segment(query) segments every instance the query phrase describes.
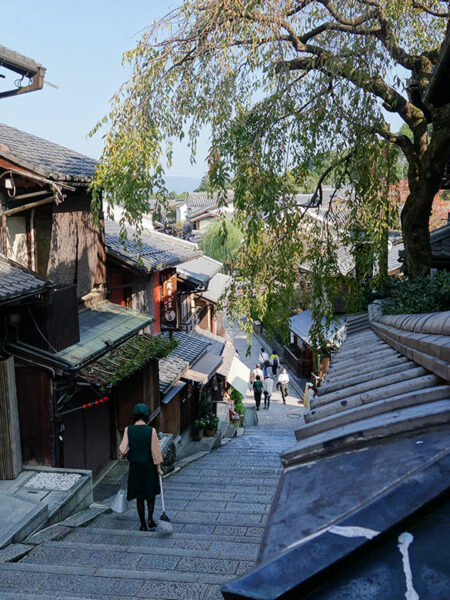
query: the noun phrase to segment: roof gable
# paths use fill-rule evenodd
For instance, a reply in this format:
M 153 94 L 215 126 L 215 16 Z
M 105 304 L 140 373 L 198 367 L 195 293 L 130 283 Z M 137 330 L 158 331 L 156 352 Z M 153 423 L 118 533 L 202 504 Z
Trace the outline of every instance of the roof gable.
M 92 180 L 96 164 L 95 160 L 63 146 L 4 124 L 0 123 L 0 154 L 9 160 L 44 176 L 55 180 L 88 183 Z

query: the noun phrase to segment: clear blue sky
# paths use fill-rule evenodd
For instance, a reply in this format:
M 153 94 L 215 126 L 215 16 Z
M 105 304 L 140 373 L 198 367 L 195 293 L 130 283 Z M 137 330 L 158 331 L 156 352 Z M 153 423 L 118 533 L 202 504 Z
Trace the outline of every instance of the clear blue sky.
M 127 72 L 121 65 L 122 52 L 133 46 L 139 36 L 139 32 L 154 19 L 166 13 L 176 3 L 163 0 L 71 0 L 15 0 L 15 2 L 2 2 L 1 29 L 0 43 L 41 63 L 47 68 L 46 79 L 59 86 L 57 90 L 45 84 L 43 90 L 16 97 L 1 100 L 0 122 L 10 125 L 66 146 L 94 158 L 98 158 L 102 150 L 101 135 L 86 139 L 86 135 L 92 127 L 108 110 L 108 100 L 126 78 Z M 206 134 L 200 142 L 196 165 L 190 166 L 188 148 L 179 146 L 170 175 L 200 178 L 207 170 L 205 159 L 208 149 Z

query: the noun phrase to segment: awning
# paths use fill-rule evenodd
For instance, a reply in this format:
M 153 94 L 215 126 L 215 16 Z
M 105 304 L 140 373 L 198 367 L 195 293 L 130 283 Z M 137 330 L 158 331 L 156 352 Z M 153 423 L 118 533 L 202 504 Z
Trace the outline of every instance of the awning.
M 164 396 L 162 400 L 162 404 L 167 404 L 186 386 L 186 382 L 181 382 L 171 388 Z
M 246 395 L 249 386 L 250 376 L 250 369 L 236 356 L 234 356 L 232 361 L 230 370 L 227 377 L 227 382 L 235 389 L 244 396 Z
M 222 363 L 222 357 L 207 351 L 192 367 L 193 368 L 187 370 L 183 375 L 183 379 L 195 381 L 202 384 L 206 384 L 216 372 L 218 368 Z

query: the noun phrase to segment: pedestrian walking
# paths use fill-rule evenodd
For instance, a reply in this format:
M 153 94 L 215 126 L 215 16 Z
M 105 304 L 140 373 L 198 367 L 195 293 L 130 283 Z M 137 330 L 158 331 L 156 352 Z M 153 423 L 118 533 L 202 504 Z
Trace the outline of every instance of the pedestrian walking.
M 273 352 L 270 358 L 270 363 L 272 370 L 272 375 L 274 379 L 277 375 L 277 371 L 279 366 L 279 360 L 278 355 L 274 352 Z
M 263 387 L 264 397 L 264 409 L 269 409 L 270 405 L 270 401 L 273 390 L 273 379 L 269 372 L 264 381 Z
M 259 363 L 257 363 L 250 376 L 250 383 L 252 386 L 258 376 L 260 376 L 259 377 L 262 383 L 264 380 L 264 375 Z
M 278 382 L 277 386 L 281 393 L 283 404 L 286 404 L 286 397 L 288 396 L 289 392 L 288 385 L 290 380 L 286 368 L 283 368 L 278 378 Z
M 268 368 L 270 367 L 270 362 L 268 353 L 266 352 L 264 348 L 261 348 L 261 351 L 258 359 L 260 364 L 263 371 L 264 377 L 266 377 Z
M 263 390 L 263 384 L 261 380 L 259 375 L 257 375 L 256 378 L 255 382 L 253 384 L 254 397 L 256 406 L 256 410 L 259 411 L 260 404 Z
M 139 403 L 134 406 L 133 411 L 134 424 L 125 428 L 124 435 L 119 448 L 121 458 L 127 457 L 129 464 L 127 500 L 136 499 L 137 509 L 140 521 L 140 531 L 147 531 L 147 526 L 153 530 L 156 526 L 153 516 L 156 495 L 160 493 L 159 475 L 162 475 L 161 465 L 163 461 L 158 438 L 155 429 L 147 424 L 149 417 L 149 406 Z M 147 501 L 148 519 L 146 524 L 145 517 L 145 501 Z

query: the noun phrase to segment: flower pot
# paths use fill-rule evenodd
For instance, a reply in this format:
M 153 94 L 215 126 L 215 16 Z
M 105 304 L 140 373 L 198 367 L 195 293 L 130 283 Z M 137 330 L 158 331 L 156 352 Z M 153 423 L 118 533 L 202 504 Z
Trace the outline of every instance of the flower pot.
M 206 428 L 204 432 L 206 438 L 207 437 L 213 437 L 215 435 L 216 429 L 217 428 L 210 429 Z
M 199 441 L 203 438 L 204 432 L 204 430 L 194 430 L 192 436 L 194 441 Z

